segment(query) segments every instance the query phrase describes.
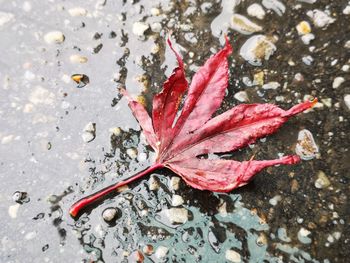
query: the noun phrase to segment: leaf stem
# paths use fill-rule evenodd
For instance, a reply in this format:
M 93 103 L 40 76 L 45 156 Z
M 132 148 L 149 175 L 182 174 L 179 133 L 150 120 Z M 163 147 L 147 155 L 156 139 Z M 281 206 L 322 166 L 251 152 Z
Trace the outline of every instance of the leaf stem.
M 133 181 L 138 179 L 156 170 L 164 167 L 164 165 L 160 163 L 156 163 L 144 170 L 136 174 L 131 176 L 128 178 L 113 185 L 111 185 L 89 196 L 83 198 L 78 201 L 72 205 L 69 211 L 70 215 L 74 218 L 79 214 L 79 212 L 87 206 L 93 203 L 99 199 L 105 196 L 121 187 L 130 183 Z

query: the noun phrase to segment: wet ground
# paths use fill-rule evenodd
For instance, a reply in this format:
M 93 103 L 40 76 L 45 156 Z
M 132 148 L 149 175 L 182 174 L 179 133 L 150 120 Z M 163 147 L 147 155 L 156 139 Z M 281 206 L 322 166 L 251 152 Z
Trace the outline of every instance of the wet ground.
M 1 262 L 135 262 L 137 258 L 150 262 L 345 262 L 349 257 L 349 139 L 350 84 L 349 79 L 350 55 L 350 4 L 346 1 L 323 1 L 319 0 L 285 1 L 270 0 L 256 1 L 115 1 L 108 0 L 86 1 L 2 1 L 0 5 L 0 121 L 0 210 Z M 255 155 L 255 159 L 266 159 L 294 153 L 299 131 L 308 129 L 320 151 L 298 165 L 274 167 L 259 173 L 249 185 L 227 194 L 219 194 L 192 189 L 181 181 L 177 189 L 176 176 L 167 170 L 161 170 L 130 185 L 128 189 L 90 209 L 76 221 L 69 217 L 68 210 L 71 204 L 86 195 L 147 167 L 154 156 L 141 134 L 139 126 L 116 88 L 123 84 L 131 94 L 142 96 L 147 104 L 177 63 L 165 43 L 165 36 L 171 29 L 176 46 L 184 58 L 189 79 L 203 62 L 221 47 L 224 32 L 229 36 L 234 52 L 230 59 L 230 83 L 222 111 L 242 102 L 270 102 L 287 108 L 306 99 L 317 97 L 320 101 L 315 108 L 290 120 L 278 133 L 227 157 L 243 160 Z M 265 40 L 262 50 L 242 49 L 247 40 L 260 34 Z M 77 85 L 70 77 L 74 74 L 86 74 L 90 83 Z M 108 224 L 101 214 L 108 208 L 117 213 Z M 170 210 L 176 213 L 184 223 L 173 225 Z

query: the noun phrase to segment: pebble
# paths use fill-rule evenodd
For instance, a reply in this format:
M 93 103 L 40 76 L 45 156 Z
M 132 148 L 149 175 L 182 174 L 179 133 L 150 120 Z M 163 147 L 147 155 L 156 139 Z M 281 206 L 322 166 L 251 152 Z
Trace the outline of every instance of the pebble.
M 87 10 L 81 7 L 76 7 L 68 9 L 68 13 L 73 17 L 82 16 L 86 16 L 87 14 Z
M 288 237 L 287 232 L 285 228 L 279 228 L 277 232 L 277 235 L 279 239 L 285 242 L 291 242 L 291 238 Z
M 344 100 L 345 104 L 350 111 L 350 94 L 346 94 L 344 97 Z
M 165 210 L 165 214 L 169 220 L 172 224 L 183 224 L 187 222 L 188 218 L 188 210 L 184 208 L 172 208 Z
M 309 33 L 311 33 L 311 28 L 310 24 L 306 21 L 302 21 L 296 26 L 297 32 L 298 30 L 299 35 L 305 35 Z
M 117 213 L 117 209 L 115 208 L 109 207 L 111 208 L 106 208 L 102 213 L 102 215 L 103 219 L 107 222 L 111 222 L 112 220 L 116 218 Z
M 229 249 L 227 251 L 226 249 L 225 257 L 228 261 L 232 262 L 237 263 L 241 262 L 241 255 L 237 252 L 235 250 Z
M 343 10 L 343 14 L 348 15 L 350 14 L 350 5 L 347 5 Z
M 297 236 L 299 241 L 304 244 L 310 244 L 312 239 L 307 236 L 311 234 L 311 232 L 310 231 L 304 228 L 301 228 L 298 233 Z
M 277 205 L 280 200 L 281 202 L 281 198 L 282 199 L 280 195 L 277 195 L 275 196 L 269 200 L 269 202 L 272 206 L 276 206 Z
M 315 35 L 311 33 L 307 34 L 306 34 L 302 36 L 301 37 L 302 42 L 306 45 L 309 45 L 311 41 L 315 39 Z
M 72 55 L 70 57 L 70 62 L 73 63 L 77 63 L 75 64 L 81 63 L 85 63 L 89 60 L 88 59 L 87 57 L 76 54 Z
M 169 249 L 167 247 L 163 246 L 159 246 L 156 251 L 155 253 L 155 257 L 159 259 L 161 259 L 165 258 L 168 253 Z
M 268 60 L 271 55 L 276 51 L 276 46 L 269 39 L 269 38 L 263 35 L 256 35 L 251 37 L 242 45 L 242 46 L 240 50 L 240 55 L 247 61 L 251 64 L 255 66 L 259 66 L 262 65 L 262 61 L 263 59 Z
M 315 60 L 311 57 L 313 56 L 308 55 L 303 57 L 302 58 L 302 62 L 306 65 L 310 66 L 313 62 Z
M 149 28 L 149 24 L 147 24 L 143 22 L 135 22 L 133 25 L 133 26 L 132 30 L 134 34 L 140 37 L 144 35 L 145 31 L 147 31 Z
M 154 253 L 154 249 L 152 245 L 148 244 L 149 245 L 145 245 L 143 248 L 143 252 L 147 255 L 149 256 L 153 254 Z
M 84 128 L 83 131 L 82 137 L 84 142 L 88 143 L 94 140 L 96 136 L 96 123 L 89 122 Z
M 20 204 L 16 203 L 18 204 L 16 204 L 9 206 L 8 211 L 9 216 L 14 219 L 17 218 L 18 210 L 19 210 Z
M 262 89 L 269 90 L 273 89 L 274 90 L 280 87 L 281 85 L 277 82 L 269 82 L 265 84 L 262 86 Z
M 152 16 L 159 16 L 161 13 L 159 8 L 151 8 L 151 11 L 150 9 Z
M 234 97 L 235 99 L 241 102 L 247 102 L 249 100 L 248 95 L 245 91 L 240 91 L 238 92 L 234 95 Z
M 173 195 L 172 198 L 172 206 L 176 207 L 182 205 L 184 202 L 184 198 L 183 200 L 182 196 L 178 195 Z
M 172 190 L 176 191 L 177 190 L 179 189 L 180 183 L 180 178 L 176 176 L 172 176 L 174 177 L 171 177 L 169 185 L 169 189 Z
M 323 171 L 319 171 L 317 177 L 317 178 L 315 182 L 315 187 L 319 189 L 323 189 L 328 187 L 329 185 L 330 187 L 330 182 L 328 178 L 324 172 Z
M 1 27 L 10 22 L 14 20 L 14 15 L 11 13 L 4 12 L 0 11 L 0 27 Z
M 27 240 L 29 240 L 34 239 L 37 235 L 37 233 L 33 231 L 34 232 L 30 232 L 26 234 L 24 238 Z
M 286 8 L 284 4 L 281 2 L 277 0 L 263 0 L 262 3 L 262 4 L 266 9 L 270 9 L 277 13 L 277 15 L 282 16 L 285 12 Z
M 155 22 L 151 24 L 151 30 L 156 33 L 158 33 L 162 30 L 162 26 L 161 23 L 157 22 Z
M 264 18 L 266 13 L 265 12 L 263 8 L 260 4 L 255 3 L 251 5 L 247 8 L 247 12 L 249 16 L 255 17 L 261 20 L 262 19 Z
M 319 28 L 325 28 L 329 25 L 333 23 L 334 23 L 335 19 L 329 16 L 326 12 L 316 9 L 315 8 L 312 12 L 311 10 L 307 12 L 307 16 L 309 16 L 312 20 L 314 25 Z
M 138 155 L 138 153 L 137 149 L 133 148 L 128 148 L 126 151 L 127 155 L 132 159 L 136 159 Z
M 29 195 L 25 192 L 16 191 L 12 196 L 12 200 L 17 203 L 21 204 L 25 202 L 28 202 L 29 201 L 28 196 Z
M 234 14 L 231 19 L 231 28 L 237 31 L 242 34 L 248 35 L 253 33 L 258 32 L 262 30 L 262 27 L 256 24 L 244 16 L 238 14 Z
M 65 38 L 64 34 L 60 31 L 52 31 L 45 34 L 44 39 L 45 42 L 49 44 L 60 44 L 64 42 Z
M 350 65 L 343 65 L 341 69 L 342 71 L 347 72 L 349 71 L 350 67 Z
M 158 179 L 154 176 L 150 176 L 149 183 L 149 189 L 150 191 L 154 191 L 158 190 L 160 186 L 159 183 Z
M 145 162 L 147 159 L 147 153 L 143 152 L 139 152 L 141 153 L 138 153 L 137 160 L 140 162 Z
M 316 155 L 319 151 L 319 149 L 315 142 L 315 141 L 312 134 L 309 130 L 304 129 L 299 131 L 298 135 L 298 139 L 295 150 L 296 154 L 300 156 L 301 159 L 306 160 L 310 160 L 316 157 Z
M 345 79 L 342 77 L 337 77 L 333 80 L 332 87 L 332 88 L 337 89 L 344 81 L 345 83 Z

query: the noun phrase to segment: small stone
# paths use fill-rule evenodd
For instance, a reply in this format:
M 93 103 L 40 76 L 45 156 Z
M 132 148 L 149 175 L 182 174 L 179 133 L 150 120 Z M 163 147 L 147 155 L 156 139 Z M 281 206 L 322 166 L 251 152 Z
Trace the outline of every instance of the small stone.
M 350 67 L 350 65 L 343 65 L 341 69 L 342 71 L 347 72 L 349 71 Z
M 309 45 L 311 41 L 315 39 L 315 35 L 311 33 L 307 34 L 306 34 L 301 37 L 302 42 L 306 45 Z
M 333 80 L 332 87 L 332 88 L 336 89 L 339 88 L 342 83 L 346 81 L 345 80 L 343 77 L 337 77 Z
M 308 11 L 307 14 L 312 20 L 315 26 L 319 28 L 325 28 L 329 25 L 335 22 L 335 19 L 330 17 L 326 12 L 316 9 L 312 10 L 314 11 Z
M 277 205 L 280 200 L 281 202 L 281 198 L 282 199 L 280 195 L 277 195 L 275 196 L 269 200 L 269 202 L 272 206 L 276 206 Z
M 348 15 L 350 14 L 350 5 L 347 5 L 343 10 L 343 14 Z
M 270 9 L 274 11 L 277 15 L 282 16 L 285 12 L 286 8 L 284 4 L 281 2 L 277 0 L 263 0 L 262 3 L 262 4 L 266 9 Z
M 175 176 L 171 177 L 169 187 L 170 190 L 174 190 L 174 191 L 178 190 L 180 185 L 180 180 L 182 179 L 178 178 L 180 177 Z
M 29 198 L 27 193 L 26 192 L 16 191 L 12 196 L 12 200 L 17 203 L 21 204 L 29 202 Z
M 172 206 L 176 207 L 182 205 L 184 202 L 184 198 L 183 200 L 182 196 L 178 195 L 173 195 L 172 198 Z
M 237 31 L 242 34 L 248 35 L 253 33 L 258 32 L 262 30 L 262 27 L 249 20 L 249 19 L 244 16 L 238 14 L 234 14 L 232 17 L 231 22 L 231 28 Z
M 350 94 L 346 94 L 344 97 L 344 100 L 345 104 L 350 111 Z
M 73 55 L 71 55 L 70 58 L 70 62 L 73 63 L 77 63 L 75 64 L 81 63 L 85 63 L 89 60 L 88 59 L 87 57 L 75 54 Z
M 107 208 L 102 212 L 102 216 L 103 218 L 106 222 L 110 222 L 115 219 L 118 211 L 117 210 L 117 209 L 110 207 L 111 208 Z
M 262 61 L 263 59 L 268 60 L 272 54 L 276 51 L 276 46 L 272 43 L 270 39 L 263 35 L 256 35 L 251 37 L 242 45 L 242 46 L 240 50 L 240 55 L 247 61 L 251 64 L 255 66 L 259 66 L 262 65 Z
M 144 35 L 145 31 L 147 31 L 149 28 L 149 24 L 147 24 L 143 22 L 135 22 L 133 25 L 133 26 L 132 30 L 134 34 L 140 37 Z
M 150 9 L 152 16 L 159 16 L 161 12 L 160 13 L 160 9 L 156 8 L 151 8 L 151 11 Z
M 273 89 L 274 90 L 280 87 L 281 85 L 277 82 L 269 82 L 265 84 L 262 86 L 262 89 L 269 90 Z
M 81 7 L 76 7 L 68 9 L 68 13 L 72 16 L 74 17 L 81 16 L 86 16 L 87 14 L 87 10 Z
M 137 160 L 140 162 L 145 162 L 147 159 L 147 153 L 143 152 L 139 152 L 141 153 L 138 153 Z
M 254 74 L 253 82 L 255 86 L 256 85 L 262 86 L 264 83 L 264 75 L 265 75 L 263 71 L 259 71 L 261 72 L 257 72 L 256 74 Z
M 132 159 L 136 159 L 138 155 L 138 153 L 137 149 L 133 148 L 128 148 L 126 151 L 127 155 Z
M 291 183 L 291 191 L 292 193 L 296 193 L 299 189 L 299 184 L 297 180 L 295 179 L 293 179 Z
M 296 154 L 300 156 L 301 159 L 306 160 L 310 160 L 316 157 L 316 155 L 319 151 L 318 147 L 315 142 L 315 141 L 311 132 L 305 129 L 304 129 L 300 131 L 299 131 L 297 144 L 295 150 Z
M 297 236 L 300 242 L 304 244 L 310 244 L 312 239 L 307 236 L 311 234 L 311 232 L 310 231 L 304 228 L 301 228 L 298 233 Z
M 313 60 L 312 56 L 308 55 L 307 56 L 303 56 L 302 59 L 302 60 L 304 64 L 309 66 L 313 63 L 314 59 Z
M 329 185 L 330 187 L 330 182 L 328 178 L 324 172 L 323 171 L 319 171 L 317 177 L 317 178 L 315 182 L 315 187 L 319 189 L 323 189 L 328 187 Z
M 89 82 L 89 77 L 87 75 L 83 74 L 73 74 L 70 78 L 78 84 L 77 88 L 81 88 L 86 86 Z
M 15 204 L 10 206 L 9 205 L 8 212 L 9 216 L 14 219 L 15 218 L 17 218 L 18 208 L 19 210 L 20 204 Z
M 159 183 L 158 179 L 154 176 L 150 176 L 149 183 L 149 189 L 150 191 L 154 191 L 158 190 L 160 186 Z
M 157 22 L 155 22 L 151 24 L 151 30 L 156 33 L 158 33 L 162 30 L 162 26 L 161 23 Z
M 311 33 L 311 28 L 310 24 L 306 21 L 303 21 L 299 23 L 296 27 L 297 31 L 298 31 L 299 35 L 305 35 Z
M 304 80 L 304 76 L 300 73 L 296 73 L 293 80 L 296 82 L 303 82 Z
M 143 252 L 147 255 L 149 256 L 153 254 L 154 253 L 154 249 L 152 245 L 148 244 L 149 245 L 145 245 L 143 248 Z
M 248 95 L 245 91 L 241 91 L 237 92 L 234 96 L 234 98 L 241 102 L 247 102 L 249 100 Z
M 26 234 L 24 238 L 27 240 L 29 240 L 34 239 L 37 235 L 37 233 L 33 231 L 34 232 L 30 232 Z
M 0 11 L 0 27 L 1 27 L 10 22 L 14 20 L 14 15 L 11 13 L 4 12 Z
M 88 143 L 94 140 L 96 136 L 96 123 L 89 122 L 84 128 L 83 131 L 82 137 L 84 142 Z
M 172 208 L 165 210 L 165 214 L 169 220 L 172 224 L 183 224 L 187 222 L 188 218 L 188 210 L 184 208 Z
M 60 44 L 64 42 L 65 38 L 64 34 L 62 32 L 58 31 L 50 31 L 52 32 L 48 32 L 44 37 L 45 42 L 49 44 Z
M 291 242 L 291 238 L 288 237 L 287 232 L 285 228 L 279 228 L 277 232 L 277 235 L 280 240 L 289 243 L 287 242 Z
M 262 19 L 264 18 L 266 13 L 265 12 L 263 8 L 260 4 L 255 3 L 251 5 L 247 8 L 247 12 L 249 16 L 255 17 L 261 20 Z
M 169 249 L 167 247 L 163 246 L 159 246 L 156 251 L 155 253 L 155 257 L 159 259 L 161 259 L 165 258 L 168 253 Z
M 227 251 L 226 249 L 225 257 L 228 261 L 232 262 L 237 263 L 241 262 L 241 255 L 237 252 L 235 250 L 229 249 Z

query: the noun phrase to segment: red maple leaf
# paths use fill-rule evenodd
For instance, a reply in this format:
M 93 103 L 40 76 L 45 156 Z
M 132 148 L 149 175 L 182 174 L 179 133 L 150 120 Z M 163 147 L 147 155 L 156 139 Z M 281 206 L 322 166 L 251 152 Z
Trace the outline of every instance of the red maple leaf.
M 223 100 L 228 83 L 228 64 L 227 57 L 231 54 L 232 50 L 227 37 L 225 47 L 207 60 L 205 64 L 196 72 L 189 87 L 185 77 L 183 61 L 180 56 L 173 48 L 169 39 L 168 44 L 175 54 L 178 62 L 178 66 L 163 86 L 163 90 L 153 98 L 152 120 L 142 104 L 135 100 L 123 89 L 122 92 L 129 102 L 129 106 L 139 123 L 148 142 L 157 154 L 156 162 L 144 171 L 88 197 L 82 199 L 73 205 L 69 212 L 74 218 L 82 208 L 109 193 L 157 169 L 166 167 L 176 173 L 189 185 L 198 189 L 219 192 L 228 192 L 249 182 L 256 173 L 269 166 L 280 164 L 294 164 L 300 160 L 298 156 L 294 155 L 272 160 L 252 160 L 240 162 L 235 160 L 209 159 L 198 158 L 198 156 L 211 153 L 221 153 L 234 151 L 254 142 L 258 139 L 273 133 L 292 116 L 312 107 L 318 100 L 308 101 L 297 105 L 288 110 L 284 110 L 272 104 L 241 104 L 213 118 L 211 117 L 219 108 Z M 188 92 L 181 111 L 179 111 L 180 101 L 186 91 Z

